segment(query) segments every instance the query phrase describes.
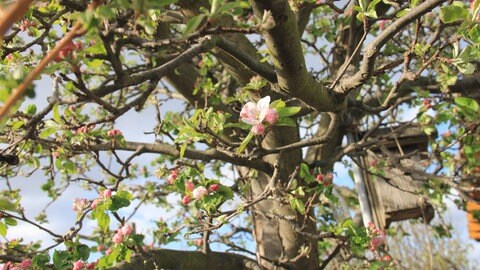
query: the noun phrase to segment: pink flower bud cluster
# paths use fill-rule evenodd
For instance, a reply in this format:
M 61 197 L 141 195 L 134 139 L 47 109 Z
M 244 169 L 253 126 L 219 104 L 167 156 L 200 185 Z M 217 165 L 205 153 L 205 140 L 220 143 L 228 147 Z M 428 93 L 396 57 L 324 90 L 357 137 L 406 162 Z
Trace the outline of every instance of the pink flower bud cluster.
M 167 180 L 170 185 L 172 185 L 174 183 L 178 176 L 178 171 L 176 169 L 172 169 L 174 170 L 171 170 L 170 175 L 169 175 Z
M 380 20 L 376 23 L 378 24 L 380 30 L 384 30 L 388 24 L 389 24 L 390 20 Z
M 209 192 L 208 191 L 205 187 L 201 186 L 195 188 L 192 192 L 193 197 L 197 200 L 201 200 L 206 194 L 207 196 Z
M 251 132 L 256 135 L 260 135 L 264 133 L 265 129 L 265 124 L 270 125 L 275 124 L 278 120 L 279 116 L 277 110 L 269 107 L 270 101 L 270 96 L 266 96 L 258 101 L 258 103 L 250 102 L 246 103 L 243 107 L 240 113 L 241 121 L 248 124 L 252 125 Z
M 73 203 L 73 208 L 72 206 L 73 211 L 77 212 L 78 213 L 82 212 L 84 209 L 88 207 L 90 203 L 89 200 L 88 200 L 84 198 L 76 198 Z
M 198 200 L 202 200 L 204 196 L 208 195 L 208 194 L 216 192 L 219 189 L 220 185 L 218 184 L 211 184 L 208 189 L 206 187 L 202 186 L 195 187 L 194 183 L 190 181 L 185 182 L 185 190 L 187 194 L 182 198 L 182 200 L 183 204 L 188 205 L 193 197 L 193 199 Z
M 125 236 L 132 234 L 133 230 L 131 226 L 127 224 L 125 224 L 122 228 L 118 229 L 115 235 L 113 236 L 112 241 L 113 242 L 117 244 L 121 243 L 124 240 Z
M 368 231 L 371 236 L 371 238 L 369 244 L 369 248 L 372 252 L 385 244 L 386 244 L 386 235 L 384 231 L 377 228 L 375 224 L 371 222 L 368 225 Z
M 28 30 L 28 28 L 32 27 L 36 27 L 37 24 L 34 22 L 27 20 L 29 19 L 24 19 L 20 25 L 19 27 L 22 32 Z
M 75 262 L 74 261 L 72 270 L 84 270 L 82 269 L 90 270 L 94 270 L 95 268 L 96 263 L 94 262 L 87 264 L 85 264 L 85 262 L 81 260 L 79 260 Z
M 79 42 L 73 42 L 71 41 L 65 45 L 59 52 L 57 56 L 53 59 L 55 62 L 59 62 L 63 60 L 63 59 L 70 58 L 72 55 L 74 51 L 79 50 L 83 48 L 83 44 Z
M 9 261 L 0 265 L 0 270 L 24 270 L 31 269 L 32 260 L 30 259 L 24 259 L 22 262 L 15 264 L 13 262 Z
M 101 202 L 111 197 L 112 195 L 112 190 L 108 189 L 104 189 L 100 194 L 100 197 L 96 199 L 93 200 L 91 205 L 92 209 L 96 209 L 97 205 Z
M 108 137 L 113 138 L 119 135 L 122 135 L 122 132 L 120 130 L 116 129 L 112 129 L 108 131 L 107 134 Z
M 330 186 L 333 182 L 334 177 L 333 173 L 330 172 L 324 175 L 320 173 L 321 174 L 317 174 L 316 179 L 317 181 L 325 186 Z
M 86 133 L 95 128 L 95 125 L 85 125 L 80 127 L 74 132 L 77 134 Z
M 192 197 L 197 200 L 201 200 L 205 195 L 208 195 L 209 191 L 204 187 L 203 186 L 195 187 L 194 183 L 188 180 L 185 184 L 185 190 L 187 193 L 182 199 L 182 201 L 184 205 L 188 205 L 191 201 Z

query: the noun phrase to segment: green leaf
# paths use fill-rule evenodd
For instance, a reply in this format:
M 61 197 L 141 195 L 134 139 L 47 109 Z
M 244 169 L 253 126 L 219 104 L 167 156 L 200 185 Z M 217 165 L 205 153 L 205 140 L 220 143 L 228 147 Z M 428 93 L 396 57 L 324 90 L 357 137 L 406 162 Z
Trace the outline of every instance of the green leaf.
M 48 263 L 50 262 L 50 258 L 48 254 L 36 254 L 32 259 L 32 263 L 33 269 L 37 269 L 36 266 L 39 269 L 44 269 L 44 266 Z
M 300 177 L 303 178 L 308 177 L 306 176 L 310 175 L 310 170 L 307 164 L 305 163 L 301 163 L 300 168 Z
M 16 211 L 16 204 L 13 203 L 6 199 L 2 198 L 0 200 L 0 210 L 15 211 Z
M 295 198 L 291 200 L 290 203 L 293 209 L 298 211 L 300 214 L 304 215 L 306 210 L 305 207 L 305 206 L 302 200 L 297 198 Z
M 460 72 L 466 75 L 470 75 L 474 73 L 475 69 L 475 66 L 471 63 L 466 63 L 462 61 L 463 62 L 458 63 L 454 63 L 456 67 L 457 67 Z
M 280 99 L 279 99 L 277 100 L 276 100 L 270 103 L 270 108 L 273 108 L 277 110 L 277 113 L 281 107 L 282 108 L 286 106 L 286 103 Z
M 19 121 L 14 122 L 12 126 L 12 130 L 15 131 L 22 127 L 25 123 L 25 122 L 21 120 Z
M 25 109 L 25 113 L 29 115 L 34 115 L 36 113 L 37 109 L 36 105 L 34 104 L 29 104 Z
M 97 59 L 93 59 L 95 60 L 88 61 L 84 61 L 85 64 L 90 68 L 96 68 L 101 66 L 102 64 L 103 66 L 103 60 Z
M 204 14 L 200 14 L 198 15 L 193 17 L 187 22 L 185 30 L 183 34 L 183 36 L 186 36 L 194 32 L 199 26 L 202 23 L 203 19 L 207 16 Z
M 44 129 L 39 135 L 40 138 L 44 139 L 55 133 L 57 131 L 57 127 L 48 127 Z
M 277 123 L 275 123 L 275 126 L 286 126 L 295 127 L 297 126 L 296 122 L 292 119 L 288 117 L 283 117 L 282 119 L 281 117 Z
M 457 21 L 466 19 L 467 18 L 469 13 L 465 6 L 453 5 L 447 5 L 449 6 L 444 6 L 440 8 L 440 18 L 443 23 L 452 23 Z
M 400 11 L 396 14 L 396 17 L 400 18 L 401 17 L 409 13 L 411 9 L 409 8 L 405 8 L 407 9 L 404 9 Z
M 468 109 L 474 112 L 478 112 L 479 110 L 479 106 L 477 102 L 473 99 L 468 97 L 456 97 L 454 100 L 455 104 L 456 104 L 460 107 Z
M 241 144 L 237 150 L 237 154 L 238 153 L 244 152 L 243 151 L 254 136 L 255 135 L 251 132 L 249 132 L 249 133 L 245 139 L 243 140 Z
M 480 43 L 480 27 L 479 25 L 475 25 L 468 33 L 468 38 L 474 43 Z M 480 4 L 480 1 L 479 2 Z
M 223 185 L 220 185 L 218 191 L 217 189 L 217 193 L 221 194 L 224 198 L 226 200 L 228 200 L 233 199 L 234 195 L 234 194 L 231 188 L 228 187 Z
M 5 237 L 7 233 L 7 226 L 2 222 L 0 222 L 0 235 L 4 236 Z
M 53 107 L 53 117 L 56 123 L 58 124 L 62 124 L 63 122 L 60 116 L 59 110 L 58 106 L 59 108 L 58 104 L 55 104 Z
M 278 108 L 276 109 L 278 113 L 279 117 L 280 118 L 288 116 L 291 116 L 297 114 L 301 109 L 301 107 L 281 107 L 283 108 Z
M 53 254 L 53 263 L 56 269 L 64 269 L 67 267 L 69 267 L 73 259 L 72 258 L 72 253 L 71 253 L 67 251 L 61 251 L 55 250 Z
M 18 223 L 16 219 L 8 217 L 7 217 L 3 219 L 5 220 L 4 221 L 6 225 L 11 226 L 16 226 Z
M 74 174 L 77 168 L 74 162 L 73 162 L 69 160 L 64 160 L 66 161 L 62 162 L 62 168 L 69 174 Z
M 183 158 L 187 147 L 187 142 L 184 142 L 180 148 L 179 158 Z
M 120 190 L 118 191 L 117 191 L 115 196 L 129 200 L 132 200 L 133 199 L 133 195 L 129 192 L 125 190 Z
M 97 220 L 98 225 L 103 232 L 107 232 L 109 228 L 110 220 L 110 218 L 108 214 L 107 214 L 103 211 L 97 210 L 92 213 L 93 217 Z
M 213 0 L 211 6 L 211 12 L 210 10 L 211 16 L 215 15 L 218 11 L 221 5 L 223 5 L 223 4 L 225 0 Z
M 84 261 L 87 261 L 90 255 L 91 250 L 90 249 L 87 245 L 83 244 L 81 244 L 77 246 L 76 251 L 76 258 L 78 258 Z
M 115 195 L 111 197 L 112 201 L 112 203 L 110 207 L 109 208 L 110 211 L 114 212 L 121 208 L 126 207 L 128 207 L 130 204 L 130 200 L 121 197 L 117 195 Z

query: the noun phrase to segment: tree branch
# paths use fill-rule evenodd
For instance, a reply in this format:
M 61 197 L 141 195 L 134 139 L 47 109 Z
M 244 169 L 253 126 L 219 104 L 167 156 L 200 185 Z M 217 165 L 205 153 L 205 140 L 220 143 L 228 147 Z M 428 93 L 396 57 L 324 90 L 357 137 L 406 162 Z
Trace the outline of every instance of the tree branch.
M 371 42 L 367 46 L 364 51 L 363 60 L 361 65 L 359 71 L 352 76 L 344 79 L 335 87 L 334 92 L 342 96 L 346 96 L 351 91 L 362 85 L 370 79 L 374 71 L 375 61 L 378 54 L 381 48 L 398 33 L 403 30 L 406 26 L 441 4 L 447 0 L 427 0 L 413 9 L 405 15 L 391 24 L 378 36 Z
M 253 2 L 253 7 L 257 17 L 261 18 L 266 11 L 270 11 L 275 22 L 275 26 L 271 29 L 265 31 L 263 35 L 276 70 L 278 83 L 280 91 L 286 92 L 290 95 L 299 99 L 319 111 L 333 111 L 338 110 L 339 106 L 345 103 L 344 101 L 331 94 L 325 86 L 315 80 L 307 70 L 304 57 L 297 25 L 297 20 L 289 5 L 288 1 L 284 0 L 263 1 L 257 0 Z
M 268 173 L 272 173 L 273 169 L 271 165 L 261 160 L 249 160 L 227 155 L 214 149 L 210 149 L 203 151 L 190 149 L 186 149 L 184 156 L 186 158 L 205 161 L 218 160 L 229 162 L 236 165 L 249 167 Z M 164 154 L 176 157 L 180 157 L 180 151 L 175 146 L 163 143 L 152 143 L 128 142 L 124 145 L 121 145 L 117 142 L 113 143 L 110 142 L 102 144 L 88 146 L 89 150 L 98 151 L 123 150 L 128 151 L 137 151 L 140 147 L 144 153 L 151 153 Z
M 209 252 L 207 255 L 199 251 L 183 251 L 162 249 L 149 251 L 141 255 L 134 256 L 130 263 L 124 263 L 112 268 L 114 270 L 139 270 L 143 269 L 147 270 L 154 269 L 171 269 L 194 270 L 222 269 L 237 270 L 261 270 L 260 266 L 253 260 L 244 256 L 235 253 L 217 252 Z

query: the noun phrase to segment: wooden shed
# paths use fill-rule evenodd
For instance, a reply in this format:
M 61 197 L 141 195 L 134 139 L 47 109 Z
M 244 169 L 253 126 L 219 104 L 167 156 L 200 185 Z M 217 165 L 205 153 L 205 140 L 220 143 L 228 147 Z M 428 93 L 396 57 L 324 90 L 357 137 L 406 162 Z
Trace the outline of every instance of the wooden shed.
M 414 180 L 411 175 L 406 175 L 400 170 L 387 164 L 383 169 L 385 177 L 376 177 L 365 171 L 363 177 L 370 202 L 370 207 L 373 220 L 378 228 L 388 228 L 392 222 L 423 217 L 428 223 L 433 218 L 434 214 L 433 207 L 422 199 L 420 183 Z M 413 166 L 422 171 L 426 168 L 421 167 L 422 153 L 426 153 L 428 145 L 428 137 L 419 126 L 412 125 L 392 133 L 395 128 L 388 128 L 380 129 L 372 134 L 372 139 L 379 140 L 382 148 L 393 154 L 400 154 L 409 156 L 409 159 L 401 159 L 401 164 L 405 166 Z M 372 149 L 372 154 L 363 157 L 363 164 L 369 164 L 373 158 L 380 159 L 388 159 L 380 148 Z

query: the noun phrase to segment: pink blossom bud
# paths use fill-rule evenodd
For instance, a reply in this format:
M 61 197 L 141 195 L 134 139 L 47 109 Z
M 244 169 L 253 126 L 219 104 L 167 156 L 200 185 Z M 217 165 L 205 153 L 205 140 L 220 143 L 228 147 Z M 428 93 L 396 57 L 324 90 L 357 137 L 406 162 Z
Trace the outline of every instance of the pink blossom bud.
M 450 130 L 447 130 L 443 135 L 444 138 L 448 138 L 451 137 L 452 134 Z
M 107 256 L 112 252 L 111 248 L 108 248 L 105 252 L 105 253 Z
M 10 261 L 7 262 L 3 264 L 1 269 L 0 270 L 6 270 L 13 269 L 11 268 L 15 265 Z
M 109 130 L 107 133 L 107 136 L 113 138 L 111 137 L 116 137 L 118 135 L 122 135 L 122 132 L 120 130 L 116 129 L 111 129 L 113 130 Z
M 30 259 L 24 259 L 20 264 L 20 268 L 24 269 L 28 269 L 31 265 L 32 264 L 32 260 Z
M 188 205 L 191 199 L 189 195 L 185 195 L 182 200 L 182 201 L 184 205 Z
M 191 192 L 192 191 L 195 189 L 195 186 L 193 182 L 189 181 L 188 181 L 186 182 L 185 183 L 185 189 Z
M 127 235 L 125 236 L 132 234 L 133 230 L 131 226 L 127 224 L 125 224 L 121 229 L 121 233 L 122 231 L 123 235 Z
M 88 128 L 87 126 L 84 126 L 80 127 L 76 130 L 76 134 L 86 133 L 88 132 Z
M 382 257 L 381 260 L 387 262 L 392 260 L 392 258 L 388 255 L 386 255 Z
M 380 30 L 384 30 L 389 21 L 390 20 L 380 20 L 377 22 Z
M 201 186 L 196 188 L 195 188 L 192 193 L 193 197 L 197 200 L 201 200 L 204 196 L 208 194 L 208 190 L 205 187 Z
M 171 174 L 167 177 L 169 178 L 167 179 L 169 184 L 173 184 L 177 178 L 178 177 L 178 173 L 177 170 L 173 170 L 169 173 Z
M 106 198 L 110 198 L 112 195 L 112 191 L 110 189 L 106 189 L 101 193 L 101 197 Z
M 203 240 L 201 237 L 200 239 L 196 239 L 195 244 L 198 246 L 203 246 Z
M 324 184 L 326 186 L 328 186 L 332 184 L 333 183 L 333 179 L 334 177 L 333 173 L 328 173 L 325 175 Z
M 264 120 L 269 124 L 273 125 L 274 124 L 278 121 L 279 116 L 277 110 L 275 109 L 269 108 L 266 113 Z
M 73 263 L 73 267 L 72 270 L 81 270 L 84 266 L 84 262 L 81 260 L 79 260 Z
M 6 57 L 7 60 L 10 61 L 14 60 L 14 55 L 11 53 L 9 53 Z
M 121 230 L 118 230 L 116 234 L 113 236 L 112 241 L 117 244 L 121 243 L 123 240 L 124 235 L 123 234 Z
M 98 207 L 99 200 L 98 199 L 94 199 L 91 204 L 91 208 L 94 209 L 96 209 L 97 205 Z
M 212 184 L 211 186 L 210 184 L 209 191 L 212 192 L 216 192 L 219 188 L 220 185 L 218 184 Z
M 97 246 L 96 250 L 99 252 L 104 251 L 106 249 L 104 245 L 101 244 Z
M 96 265 L 96 262 L 92 262 L 87 265 L 87 270 L 94 270 Z
M 57 151 L 55 151 L 51 153 L 51 156 L 54 158 L 58 158 L 60 155 L 61 154 Z
M 251 129 L 251 130 L 255 135 L 259 135 L 263 134 L 265 129 L 263 125 L 260 122 L 259 124 L 253 125 Z
M 323 183 L 324 179 L 324 175 L 322 174 L 317 174 L 316 179 L 318 182 Z

